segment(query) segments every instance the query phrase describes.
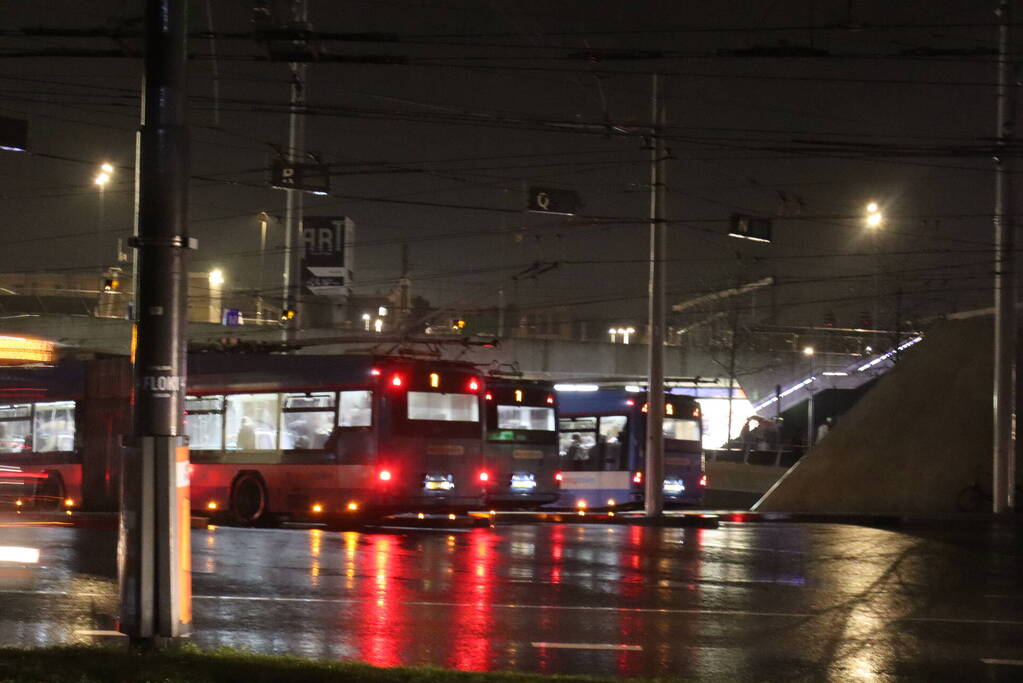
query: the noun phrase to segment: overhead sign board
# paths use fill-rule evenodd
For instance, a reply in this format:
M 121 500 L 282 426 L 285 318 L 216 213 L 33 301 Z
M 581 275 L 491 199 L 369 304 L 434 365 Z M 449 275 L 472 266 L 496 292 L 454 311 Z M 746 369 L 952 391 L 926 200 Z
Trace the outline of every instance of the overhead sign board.
M 353 239 L 354 223 L 348 218 L 341 216 L 306 216 L 303 220 L 302 243 L 303 248 L 301 275 L 303 289 L 311 294 L 325 296 L 345 296 L 350 278 L 351 259 L 350 248 Z
M 736 213 L 731 215 L 729 236 L 737 238 L 770 243 L 772 236 L 772 222 L 770 219 L 753 217 Z
M 297 164 L 278 159 L 272 163 L 270 171 L 270 183 L 272 187 L 279 189 L 303 191 L 325 196 L 330 190 L 330 178 L 328 166 L 321 164 Z
M 26 151 L 28 148 L 28 123 L 26 120 L 16 119 L 0 116 L 0 149 L 11 151 Z
M 528 210 L 533 212 L 563 215 L 576 215 L 579 205 L 578 194 L 574 191 L 540 187 L 529 187 Z

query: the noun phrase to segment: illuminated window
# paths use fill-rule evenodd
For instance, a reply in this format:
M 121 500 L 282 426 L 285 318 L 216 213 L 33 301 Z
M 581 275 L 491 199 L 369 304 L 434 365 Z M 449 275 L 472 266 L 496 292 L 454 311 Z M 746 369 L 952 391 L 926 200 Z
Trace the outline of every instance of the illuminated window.
M 49 403 L 35 403 L 34 431 L 33 450 L 37 452 L 69 452 L 74 450 L 75 431 L 74 410 L 74 401 L 62 401 Z
M 334 392 L 314 392 L 301 394 L 285 394 L 283 407 L 281 429 L 281 446 L 283 450 L 302 449 L 322 449 L 333 430 L 335 419 L 334 412 L 335 398 Z
M 476 395 L 462 394 L 451 394 L 419 392 L 409 391 L 408 396 L 408 420 L 426 420 L 456 422 L 479 422 L 478 400 Z
M 239 394 L 227 396 L 225 417 L 226 445 L 229 450 L 276 450 L 278 446 L 278 419 L 280 394 L 271 394 Z
M 372 392 L 367 390 L 340 391 L 339 427 L 368 427 L 372 425 Z
M 185 430 L 189 440 L 189 448 L 195 450 L 221 450 L 223 437 L 223 396 L 205 396 L 201 397 L 189 396 L 186 400 L 186 407 Z
M 497 412 L 498 429 L 514 429 L 544 431 L 555 431 L 555 425 L 554 408 L 511 405 L 497 405 Z
M 31 404 L 10 405 L 0 406 L 0 452 L 9 453 L 14 453 L 26 450 L 31 450 Z
M 680 440 L 697 441 L 701 441 L 700 426 L 698 420 L 672 418 L 663 420 L 663 432 L 665 438 Z

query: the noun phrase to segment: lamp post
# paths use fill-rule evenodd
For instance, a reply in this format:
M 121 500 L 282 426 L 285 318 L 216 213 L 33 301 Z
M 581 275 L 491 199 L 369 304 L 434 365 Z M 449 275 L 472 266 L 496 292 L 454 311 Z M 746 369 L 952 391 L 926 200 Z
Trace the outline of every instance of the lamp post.
M 270 217 L 266 211 L 258 213 L 258 219 L 260 223 L 260 245 L 259 262 L 257 278 L 256 315 L 258 321 L 262 323 L 264 315 L 263 304 L 263 284 L 264 272 L 265 250 L 267 229 Z
M 871 346 L 878 349 L 877 330 L 879 323 L 880 275 L 881 266 L 880 241 L 880 230 L 884 223 L 884 217 L 877 202 L 870 201 L 865 208 L 864 223 L 872 236 L 872 243 L 874 255 L 873 272 L 873 311 L 871 321 L 873 329 L 871 336 Z
M 809 451 L 813 444 L 814 436 L 814 405 L 813 401 L 814 397 L 814 357 L 815 351 L 812 346 L 805 346 L 802 353 L 809 359 L 810 369 L 810 374 L 808 384 L 808 390 L 807 429 L 806 450 Z

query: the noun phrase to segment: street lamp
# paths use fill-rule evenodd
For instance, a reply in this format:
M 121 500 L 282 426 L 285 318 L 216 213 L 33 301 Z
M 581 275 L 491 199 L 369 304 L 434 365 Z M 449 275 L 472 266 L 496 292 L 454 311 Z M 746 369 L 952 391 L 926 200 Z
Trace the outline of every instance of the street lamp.
M 105 192 L 105 188 L 111 179 L 115 168 L 109 162 L 105 162 L 100 165 L 99 169 L 93 179 L 93 183 L 99 188 L 99 205 L 98 228 L 101 233 L 104 229 L 105 215 L 104 196 Z M 120 245 L 118 251 L 120 254 Z
M 879 206 L 877 203 L 872 201 L 867 206 L 864 220 L 867 227 L 874 229 L 878 228 L 883 224 L 884 218 Z
M 215 268 L 208 273 L 209 292 L 208 311 L 208 316 L 209 322 L 221 322 L 223 297 L 223 286 L 225 282 L 224 272 L 219 268 Z
M 810 375 L 807 383 L 809 395 L 808 398 L 806 451 L 809 451 L 813 444 L 814 430 L 813 426 L 814 418 L 814 406 L 813 402 L 814 394 L 814 359 L 815 351 L 812 346 L 806 346 L 803 350 L 803 355 L 809 359 L 810 367 Z

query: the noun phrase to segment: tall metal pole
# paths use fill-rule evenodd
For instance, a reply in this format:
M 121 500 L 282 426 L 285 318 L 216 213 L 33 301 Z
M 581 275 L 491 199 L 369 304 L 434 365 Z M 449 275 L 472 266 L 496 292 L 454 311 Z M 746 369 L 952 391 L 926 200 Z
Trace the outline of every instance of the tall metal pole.
M 1014 252 L 1014 222 L 1012 212 L 1011 175 L 1011 152 L 1005 153 L 1014 136 L 1016 90 L 1012 73 L 1010 0 L 999 0 L 997 12 L 1000 18 L 998 74 L 997 137 L 998 150 L 995 157 L 995 202 L 993 215 L 995 248 L 995 270 L 994 293 L 995 323 L 993 412 L 993 463 L 992 486 L 993 513 L 1005 513 L 1014 509 L 1015 454 L 1014 431 L 1015 336 L 1016 330 Z
M 285 239 L 284 244 L 283 299 L 282 311 L 296 310 L 298 298 L 294 281 L 295 244 L 302 229 L 302 219 L 304 199 L 302 190 L 288 189 L 286 193 L 286 203 L 284 217 Z M 307 67 L 306 63 L 290 62 L 291 73 L 289 131 L 287 158 L 290 164 L 301 163 L 304 157 L 306 86 Z M 295 23 L 306 24 L 308 20 L 308 8 L 305 0 L 293 0 L 293 19 Z M 282 335 L 283 340 L 288 341 L 295 338 L 295 321 L 285 320 Z
M 263 293 L 265 260 L 265 251 L 267 231 L 268 225 L 270 218 L 267 212 L 261 212 L 258 216 L 260 224 L 260 242 L 259 265 L 257 277 L 256 310 L 257 320 L 261 323 L 264 318 L 264 297 Z
M 190 507 L 188 499 L 188 451 L 182 425 L 186 369 L 187 223 L 188 139 L 186 116 L 187 0 L 147 0 L 145 7 L 145 69 L 141 124 L 137 139 L 135 245 L 137 253 L 133 363 L 133 433 L 126 449 L 122 477 L 122 503 L 118 554 L 121 603 L 121 628 L 134 643 L 151 645 L 189 634 L 191 621 L 190 534 Z
M 665 312 L 664 289 L 664 260 L 666 228 L 664 214 L 664 202 L 666 178 L 665 148 L 663 132 L 665 120 L 662 79 L 655 73 L 652 78 L 652 95 L 653 131 L 651 149 L 650 239 L 649 276 L 649 344 L 648 401 L 645 474 L 645 514 L 649 517 L 661 516 L 663 509 L 663 446 L 664 392 L 663 355 Z

